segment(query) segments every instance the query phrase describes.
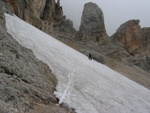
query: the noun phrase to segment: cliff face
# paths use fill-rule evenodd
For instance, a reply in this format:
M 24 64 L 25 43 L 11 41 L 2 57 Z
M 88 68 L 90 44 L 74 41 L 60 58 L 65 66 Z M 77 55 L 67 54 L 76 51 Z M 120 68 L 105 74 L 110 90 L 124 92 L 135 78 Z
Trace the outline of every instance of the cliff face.
M 121 25 L 116 32 L 111 38 L 112 38 L 112 42 L 115 42 L 116 46 L 118 44 L 118 47 L 120 47 L 118 43 L 121 43 L 122 44 L 121 48 L 122 46 L 130 55 L 126 55 L 126 57 L 122 57 L 121 60 L 127 60 L 127 62 L 132 63 L 130 64 L 136 65 L 140 67 L 145 70 L 150 71 L 150 61 L 149 63 L 150 54 L 149 49 L 150 51 L 150 28 L 141 28 L 139 24 L 140 21 L 138 20 L 129 20 Z M 128 57 L 130 56 L 130 58 Z
M 84 8 L 82 14 L 81 23 L 79 31 L 78 37 L 80 40 L 89 41 L 91 40 L 100 44 L 101 45 L 106 44 L 108 40 L 108 36 L 106 32 L 104 22 L 104 18 L 102 10 L 95 4 L 91 2 L 86 4 L 85 3 Z
M 134 52 L 139 49 L 142 45 L 142 41 L 141 37 L 142 35 L 141 28 L 139 24 L 140 21 L 138 20 L 130 20 L 121 25 L 113 36 L 113 40 L 117 41 L 123 44 L 125 49 L 131 54 L 133 55 L 135 54 Z
M 7 3 L 8 3 L 11 8 L 12 12 L 22 19 L 36 27 L 41 30 L 51 35 L 58 37 L 58 35 L 68 34 L 70 35 L 72 34 L 73 36 L 76 32 L 74 28 L 73 27 L 72 22 L 71 22 L 65 18 L 64 19 L 62 7 L 60 5 L 60 0 L 57 0 L 57 4 L 55 1 L 56 0 L 1 0 L 3 1 Z M 65 27 L 65 28 L 63 31 L 62 29 Z M 67 23 L 67 27 L 66 25 Z
M 17 16 L 26 21 L 32 24 L 34 23 L 34 19 L 40 19 L 46 21 L 56 21 L 57 18 L 59 20 L 62 16 L 63 15 L 62 8 L 59 3 L 59 0 L 56 4 L 55 1 L 56 0 L 31 0 L 33 1 L 27 0 L 2 0 L 9 3 L 10 3 L 12 10 Z
M 46 2 L 46 0 L 41 0 L 43 1 L 39 0 L 31 0 L 33 1 L 25 0 L 2 0 L 5 2 L 9 3 L 14 14 L 15 14 L 22 19 L 32 24 L 34 20 L 34 16 L 36 18 L 40 18 L 44 11 L 45 6 Z
M 150 27 L 148 28 L 142 28 L 142 46 L 140 50 L 140 53 L 143 55 L 141 56 L 147 55 L 145 56 L 150 56 L 150 50 L 149 52 L 150 48 Z
M 112 41 L 118 42 L 122 44 L 123 44 L 123 46 L 130 54 L 134 56 L 139 55 L 142 57 L 145 56 L 149 56 L 150 54 L 149 50 L 150 46 L 149 47 L 150 43 L 150 28 L 141 28 L 139 24 L 140 21 L 138 20 L 130 20 L 126 22 L 121 25 L 116 32 L 111 38 L 112 38 Z

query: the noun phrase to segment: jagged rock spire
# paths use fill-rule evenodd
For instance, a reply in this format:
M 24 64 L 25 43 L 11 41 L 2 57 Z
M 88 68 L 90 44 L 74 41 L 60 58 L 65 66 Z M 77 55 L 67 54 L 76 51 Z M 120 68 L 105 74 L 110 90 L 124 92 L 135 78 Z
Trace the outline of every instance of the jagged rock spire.
M 104 22 L 104 18 L 102 10 L 99 8 L 97 4 L 91 2 L 84 4 L 84 9 L 82 13 L 81 23 L 79 31 L 78 38 L 80 38 L 82 40 L 87 41 L 91 40 L 95 42 L 98 42 L 99 44 L 103 44 L 107 42 L 108 38 L 108 36 L 106 32 Z

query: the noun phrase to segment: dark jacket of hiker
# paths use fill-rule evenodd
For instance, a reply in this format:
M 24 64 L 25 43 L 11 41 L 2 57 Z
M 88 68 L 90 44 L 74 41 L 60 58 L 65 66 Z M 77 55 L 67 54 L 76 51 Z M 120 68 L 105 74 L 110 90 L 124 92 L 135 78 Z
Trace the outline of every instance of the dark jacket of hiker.
M 92 57 L 91 52 L 88 57 L 89 57 L 89 60 L 92 60 Z

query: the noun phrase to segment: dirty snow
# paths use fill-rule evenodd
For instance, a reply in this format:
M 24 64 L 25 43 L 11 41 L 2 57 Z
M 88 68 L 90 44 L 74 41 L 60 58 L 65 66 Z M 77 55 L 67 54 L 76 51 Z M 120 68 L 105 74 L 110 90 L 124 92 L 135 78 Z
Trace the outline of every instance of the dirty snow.
M 58 104 L 65 103 L 71 107 L 75 108 L 77 113 L 150 113 L 150 91 L 142 86 L 130 80 L 122 75 L 103 65 L 93 60 L 88 60 L 88 58 L 82 54 L 78 52 L 58 41 L 52 37 L 46 34 L 25 22 L 18 18 L 18 17 L 5 14 L 6 20 L 6 24 L 8 32 L 22 45 L 32 50 L 37 58 L 41 60 L 47 64 L 55 75 L 58 80 L 57 90 L 55 94 L 60 100 Z

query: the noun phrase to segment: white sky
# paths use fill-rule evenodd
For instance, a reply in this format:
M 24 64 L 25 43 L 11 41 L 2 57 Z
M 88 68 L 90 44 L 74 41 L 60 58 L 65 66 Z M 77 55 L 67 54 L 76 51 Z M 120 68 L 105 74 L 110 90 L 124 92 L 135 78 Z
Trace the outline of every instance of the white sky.
M 37 58 L 46 63 L 50 68 L 56 77 L 58 81 L 55 94 L 60 100 L 59 103 L 64 102 L 71 107 L 75 108 L 77 113 L 149 113 L 150 109 L 150 90 L 149 90 L 125 77 L 102 64 L 99 63 L 93 60 L 89 60 L 86 56 L 76 51 L 62 43 L 50 36 L 36 28 L 16 17 L 11 15 L 5 14 L 6 20 L 6 26 L 9 34 L 11 34 L 19 43 L 27 48 L 31 49 Z
M 62 5 L 63 7 L 64 15 L 66 15 L 66 17 L 72 20 L 76 29 L 78 29 L 80 24 L 82 11 L 85 3 L 90 2 L 96 3 L 102 10 L 104 14 L 105 24 L 106 29 L 108 34 L 111 35 L 114 33 L 121 24 L 131 19 L 139 19 L 141 27 L 150 27 L 150 0 L 60 0 L 61 7 Z

